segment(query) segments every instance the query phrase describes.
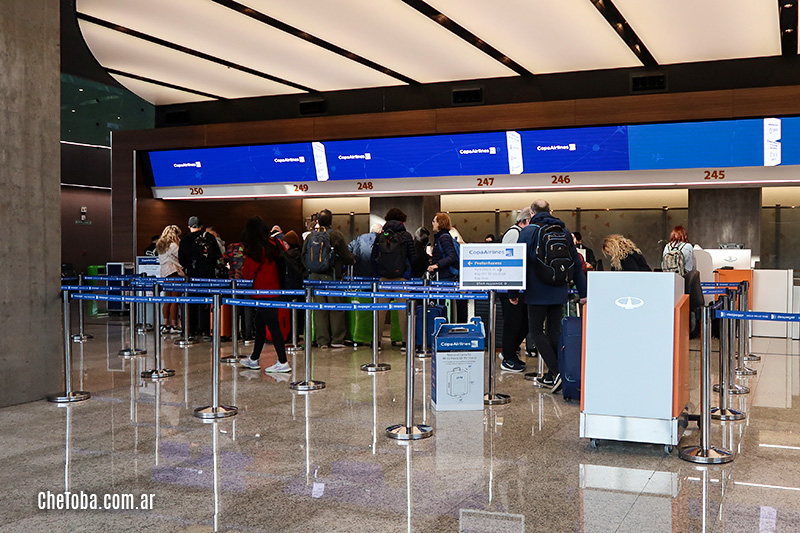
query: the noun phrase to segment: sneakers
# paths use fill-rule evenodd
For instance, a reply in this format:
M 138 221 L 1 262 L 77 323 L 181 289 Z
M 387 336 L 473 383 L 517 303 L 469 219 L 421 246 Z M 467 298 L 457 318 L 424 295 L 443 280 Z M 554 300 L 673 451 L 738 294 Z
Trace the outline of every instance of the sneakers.
M 535 382 L 539 385 L 545 387 L 553 387 L 555 380 L 554 375 L 547 373 L 542 376 L 535 378 Z M 560 381 L 560 373 L 559 375 L 559 383 Z
M 407 347 L 405 342 L 401 344 L 400 351 L 404 353 L 407 351 Z
M 264 372 L 268 374 L 271 373 L 287 373 L 291 371 L 291 368 L 288 362 L 284 363 L 277 362 L 271 366 L 264 369 Z
M 562 387 L 562 378 L 560 373 L 559 373 L 555 376 L 553 384 L 550 390 L 551 393 L 554 393 L 560 391 Z
M 518 361 L 512 361 L 505 358 L 500 365 L 502 370 L 510 372 L 519 373 L 523 372 L 525 369 L 525 365 Z
M 258 370 L 260 367 L 259 360 L 255 360 L 249 357 L 238 360 L 240 365 L 245 368 Z
M 182 329 L 180 327 L 176 326 L 172 326 L 170 329 L 170 333 L 174 334 L 178 334 L 182 333 Z
M 340 348 L 345 348 L 345 344 L 339 343 L 331 343 L 331 348 L 339 349 Z

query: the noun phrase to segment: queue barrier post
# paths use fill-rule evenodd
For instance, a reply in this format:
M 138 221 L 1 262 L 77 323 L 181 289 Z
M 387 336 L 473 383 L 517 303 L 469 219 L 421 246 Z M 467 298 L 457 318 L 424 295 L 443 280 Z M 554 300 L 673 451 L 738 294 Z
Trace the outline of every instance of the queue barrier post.
M 129 304 L 129 345 L 118 352 L 118 355 L 124 358 L 138 357 L 147 354 L 147 350 L 136 348 L 136 337 L 137 333 L 136 328 L 136 317 L 138 306 L 137 301 L 131 301 Z M 129 293 L 134 292 L 133 286 L 129 281 L 128 283 L 127 289 Z M 159 304 L 154 304 L 155 312 L 158 313 Z
M 727 392 L 729 390 L 730 366 L 730 346 L 734 340 L 730 338 L 730 330 L 728 326 L 729 319 L 720 319 L 719 364 L 719 373 L 720 383 L 711 389 L 719 393 L 719 406 L 710 409 L 712 419 L 724 421 L 730 421 L 741 420 L 745 418 L 745 413 L 729 407 Z M 732 307 L 732 296 L 730 290 L 726 295 L 722 296 L 723 303 L 721 305 L 721 309 L 727 309 Z
M 182 308 L 182 337 L 174 341 L 175 346 L 186 347 L 196 344 L 197 341 L 189 336 L 189 329 L 190 325 L 189 314 L 189 305 L 187 301 L 184 301 Z M 188 286 L 184 292 L 184 296 L 188 298 Z M 157 332 L 161 327 L 157 327 Z
M 743 324 L 745 328 L 744 336 L 746 343 L 746 348 L 743 357 L 744 361 L 761 361 L 761 356 L 752 353 L 751 338 L 750 334 L 751 320 L 743 320 Z M 745 281 L 744 284 L 744 289 L 745 293 L 744 298 L 745 305 L 743 311 L 749 311 L 749 282 Z
M 156 311 L 154 314 L 155 346 L 154 361 L 154 369 L 142 371 L 140 375 L 143 378 L 155 380 L 171 377 L 175 375 L 175 370 L 164 368 L 162 354 L 162 338 L 160 333 L 161 323 L 161 314 L 158 308 L 158 303 L 155 303 L 156 307 Z M 157 282 L 153 287 L 154 295 L 160 294 L 160 286 Z
M 496 356 L 496 341 L 495 337 L 496 323 L 496 290 L 489 290 L 489 322 L 488 355 L 489 359 L 488 368 L 488 390 L 484 397 L 484 405 L 501 405 L 509 403 L 511 400 L 510 395 L 495 393 L 495 370 L 497 357 Z
M 739 334 L 738 341 L 738 346 L 737 363 L 735 371 L 736 375 L 756 375 L 757 371 L 751 368 L 747 367 L 745 362 L 747 350 L 747 319 L 741 319 L 737 321 Z M 738 310 L 744 312 L 748 311 L 748 292 L 749 281 L 743 281 L 740 286 L 740 292 Z
M 710 424 L 711 366 L 710 362 L 711 342 L 711 314 L 714 306 L 707 306 L 703 307 L 702 328 L 701 367 L 701 408 L 700 419 L 701 441 L 700 446 L 687 446 L 680 449 L 679 458 L 691 462 L 705 464 L 713 464 L 726 463 L 733 460 L 733 453 L 729 450 L 710 446 Z
M 78 314 L 79 326 L 79 332 L 71 337 L 73 342 L 82 343 L 88 340 L 93 338 L 93 335 L 85 333 L 84 326 L 84 304 L 82 300 L 79 300 Z M 84 283 L 84 278 L 83 274 L 78 274 L 78 285 L 83 287 Z
M 232 327 L 231 335 L 232 349 L 232 355 L 220 358 L 220 363 L 231 364 L 238 364 L 239 357 L 238 356 L 238 307 L 235 304 L 231 305 Z M 235 292 L 237 287 L 237 283 L 236 279 L 232 279 L 231 282 L 232 295 L 235 296 Z M 214 336 L 219 336 L 220 331 L 215 330 Z
M 433 427 L 423 424 L 413 425 L 413 416 L 414 378 L 414 353 L 415 339 L 416 305 L 413 299 L 407 300 L 407 315 L 408 325 L 406 342 L 408 348 L 406 352 L 406 402 L 405 423 L 387 427 L 385 433 L 388 438 L 404 441 L 424 439 L 433 436 Z
M 215 420 L 221 418 L 232 417 L 238 413 L 238 408 L 234 406 L 230 406 L 220 405 L 219 401 L 220 381 L 220 359 L 221 343 L 219 334 L 221 327 L 221 295 L 218 293 L 213 295 L 213 331 L 211 360 L 212 372 L 212 405 L 203 407 L 199 407 L 194 410 L 193 416 L 205 420 Z
M 311 337 L 312 319 L 312 314 L 311 309 L 309 306 L 305 311 L 305 359 L 305 380 L 291 383 L 288 388 L 302 392 L 322 389 L 326 387 L 325 382 L 311 379 L 312 371 L 312 359 L 311 355 L 312 347 Z M 310 287 L 306 289 L 306 302 L 310 304 L 313 298 L 313 291 Z
M 85 391 L 72 391 L 71 364 L 71 357 L 72 353 L 71 349 L 70 324 L 70 296 L 68 290 L 62 290 L 62 297 L 63 327 L 64 352 L 65 374 L 65 388 L 64 392 L 46 396 L 47 400 L 54 403 L 72 403 L 86 400 L 90 398 L 91 394 Z
M 379 312 L 376 308 L 373 311 L 372 352 L 373 359 L 371 363 L 361 365 L 360 370 L 368 372 L 379 372 L 391 370 L 391 365 L 386 363 L 378 363 L 378 354 L 380 341 Z M 378 289 L 378 283 L 374 282 L 372 287 L 373 293 L 377 293 Z M 377 296 L 373 296 L 373 303 L 378 303 L 378 299 Z
M 145 334 L 153 329 L 153 324 L 147 323 L 146 306 L 138 306 L 136 330 L 138 334 Z M 146 291 L 140 284 L 135 293 L 138 296 L 144 296 Z M 134 278 L 134 282 L 137 279 L 143 279 L 147 277 L 143 272 L 140 278 Z
M 410 350 L 413 348 L 417 358 L 423 359 L 431 356 L 428 352 L 428 298 L 425 296 L 422 300 L 422 306 L 421 310 L 422 314 L 421 324 L 421 332 L 422 338 L 420 343 L 421 347 L 420 351 L 416 353 L 416 346 L 406 348 Z M 423 278 L 423 286 L 428 288 L 429 282 L 428 277 Z
M 750 388 L 746 386 L 736 383 L 736 335 L 736 325 L 737 321 L 733 319 L 727 319 L 728 337 L 728 362 L 727 373 L 728 394 L 746 394 L 750 393 Z M 731 297 L 728 304 L 728 310 L 733 312 L 737 308 L 736 298 L 740 294 L 738 286 L 737 289 L 730 289 Z

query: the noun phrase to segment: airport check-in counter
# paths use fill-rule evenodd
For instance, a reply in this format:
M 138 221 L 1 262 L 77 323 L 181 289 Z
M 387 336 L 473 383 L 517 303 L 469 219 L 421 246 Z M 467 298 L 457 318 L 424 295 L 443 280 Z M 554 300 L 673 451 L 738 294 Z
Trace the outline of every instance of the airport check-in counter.
M 611 440 L 676 445 L 686 424 L 689 389 L 689 296 L 684 294 L 684 279 L 673 273 L 651 272 L 589 272 L 585 319 L 580 426 L 580 437 L 596 440 Z

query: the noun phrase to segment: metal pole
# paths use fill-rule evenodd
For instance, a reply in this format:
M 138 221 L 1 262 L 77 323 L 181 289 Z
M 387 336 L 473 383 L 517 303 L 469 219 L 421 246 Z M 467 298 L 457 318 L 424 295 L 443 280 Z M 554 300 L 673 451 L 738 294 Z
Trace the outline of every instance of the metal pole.
M 739 348 L 737 356 L 737 365 L 735 371 L 737 375 L 756 375 L 757 371 L 751 368 L 747 367 L 745 362 L 747 350 L 747 319 L 742 319 L 738 321 L 739 340 L 738 344 Z M 744 312 L 748 311 L 748 288 L 749 282 L 743 281 L 740 285 L 740 289 L 738 310 Z
M 183 347 L 187 347 L 196 343 L 196 339 L 189 337 L 189 304 L 185 301 L 182 307 L 182 325 L 183 333 L 181 338 L 177 339 L 174 343 L 176 346 Z M 184 292 L 184 297 L 188 297 L 188 287 Z M 159 330 L 159 326 L 154 326 L 155 330 Z
M 510 403 L 511 399 L 508 394 L 495 394 L 495 381 L 496 351 L 496 341 L 495 337 L 496 325 L 496 290 L 489 290 L 489 309 L 488 354 L 489 359 L 488 366 L 488 391 L 484 396 L 484 405 L 498 405 Z
M 417 440 L 429 437 L 433 435 L 433 427 L 423 424 L 417 425 L 413 425 L 413 401 L 414 393 L 413 389 L 414 373 L 414 361 L 413 348 L 415 344 L 416 303 L 412 298 L 407 301 L 407 335 L 406 342 L 408 348 L 406 352 L 406 404 L 405 423 L 391 426 L 386 429 L 386 436 L 396 440 Z
M 746 342 L 746 348 L 744 356 L 744 361 L 761 361 L 761 356 L 752 353 L 751 338 L 750 333 L 751 321 L 745 320 L 742 322 L 745 326 L 745 332 L 744 334 Z M 749 282 L 745 281 L 743 287 L 745 292 L 744 301 L 744 309 L 745 311 L 749 310 Z
M 711 447 L 709 443 L 710 433 L 710 421 L 711 369 L 710 359 L 711 345 L 711 321 L 712 307 L 707 306 L 703 308 L 701 362 L 702 366 L 701 399 L 701 446 L 686 446 L 679 451 L 679 457 L 684 460 L 697 463 L 709 464 L 726 463 L 733 459 L 732 451 Z
M 305 326 L 305 380 L 291 383 L 289 389 L 300 391 L 310 391 L 322 389 L 326 387 L 325 382 L 311 379 L 312 369 L 312 360 L 311 356 L 312 348 L 311 335 L 312 321 L 312 314 L 310 307 L 305 310 L 306 325 Z M 306 290 L 306 303 L 312 303 L 313 295 L 313 289 L 309 287 Z
M 735 337 L 737 320 L 727 319 L 728 331 L 728 374 L 727 381 L 729 394 L 747 394 L 751 391 L 749 387 L 736 383 L 736 339 Z M 734 311 L 736 307 L 736 297 L 738 294 L 738 289 L 736 290 L 730 290 L 731 296 L 728 305 L 728 310 Z
M 300 351 L 299 344 L 298 325 L 297 314 L 297 309 L 293 308 L 291 311 L 291 318 L 292 340 L 292 346 L 287 348 L 287 352 L 296 353 Z M 296 301 L 296 297 L 292 297 L 292 301 Z
M 136 302 L 130 302 L 129 307 L 129 327 L 130 333 L 129 342 L 129 346 L 119 351 L 118 355 L 125 358 L 140 356 L 147 354 L 146 349 L 136 349 L 136 327 L 135 320 L 138 307 Z M 156 314 L 159 310 L 159 304 L 155 303 L 154 306 Z M 128 281 L 129 287 L 129 292 L 132 292 L 132 285 L 131 281 Z M 160 336 L 160 331 L 157 331 L 156 336 Z M 155 293 L 153 294 L 157 296 L 159 294 Z
M 379 372 L 391 370 L 391 365 L 386 363 L 378 363 L 378 356 L 379 344 L 380 338 L 379 311 L 375 308 L 373 311 L 373 331 L 372 336 L 373 340 L 372 345 L 372 351 L 373 359 L 372 363 L 361 365 L 360 369 L 363 371 L 372 372 Z M 378 283 L 373 281 L 372 289 L 374 294 L 378 292 Z M 378 304 L 378 297 L 374 295 L 372 300 L 374 304 Z
M 160 332 L 161 322 L 161 314 L 158 309 L 159 305 L 155 302 L 154 324 L 155 340 L 154 369 L 141 372 L 141 377 L 155 380 L 175 376 L 175 370 L 164 368 L 162 358 L 162 340 Z M 160 285 L 157 283 L 153 285 L 154 295 L 160 295 Z
M 421 347 L 423 356 L 427 357 L 429 353 L 428 339 L 429 335 L 428 328 L 428 309 L 429 301 L 427 297 L 423 298 L 422 309 L 423 316 L 422 325 L 422 334 Z M 430 276 L 426 275 L 423 279 L 423 287 L 430 287 Z
M 220 374 L 220 351 L 221 345 L 219 332 L 221 327 L 221 294 L 213 294 L 213 329 L 211 363 L 212 369 L 212 405 L 195 409 L 193 415 L 198 418 L 205 419 L 215 419 L 231 417 L 238 413 L 238 408 L 234 406 L 224 406 L 219 404 Z
M 728 401 L 727 392 L 729 388 L 728 382 L 729 376 L 729 368 L 730 359 L 728 346 L 733 341 L 729 337 L 730 332 L 725 319 L 721 319 L 720 326 L 719 359 L 719 371 L 720 383 L 712 388 L 719 393 L 719 407 L 711 408 L 711 417 L 716 420 L 728 421 L 733 420 L 740 420 L 745 418 L 745 414 L 737 410 L 729 408 Z M 722 297 L 723 301 L 721 305 L 722 310 L 730 307 L 731 303 L 730 291 L 726 295 Z
M 90 398 L 90 393 L 85 391 L 72 391 L 71 366 L 71 349 L 70 326 L 70 298 L 68 290 L 63 290 L 62 295 L 63 331 L 64 348 L 65 378 L 65 392 L 46 396 L 48 401 L 56 403 L 71 403 L 86 400 Z
M 231 305 L 232 329 L 231 334 L 232 350 L 233 350 L 231 355 L 226 357 L 221 357 L 220 362 L 228 364 L 238 364 L 238 334 L 237 305 Z M 236 291 L 236 279 L 231 279 L 231 287 L 232 291 Z M 235 298 L 235 292 L 230 295 Z M 215 336 L 219 336 L 217 334 L 215 329 Z
M 79 330 L 78 334 L 72 335 L 72 341 L 78 343 L 82 343 L 89 339 L 93 339 L 93 335 L 85 333 L 84 328 L 84 307 L 83 300 L 79 300 L 78 315 L 79 313 Z M 84 282 L 84 278 L 83 274 L 78 274 L 78 285 L 82 286 Z

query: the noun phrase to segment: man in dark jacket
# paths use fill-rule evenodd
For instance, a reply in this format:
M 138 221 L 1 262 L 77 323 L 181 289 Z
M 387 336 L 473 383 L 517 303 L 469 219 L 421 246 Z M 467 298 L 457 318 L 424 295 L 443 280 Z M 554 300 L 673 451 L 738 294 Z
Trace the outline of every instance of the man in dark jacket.
M 552 215 L 549 203 L 544 200 L 536 200 L 531 206 L 533 214 L 530 224 L 521 231 L 518 242 L 527 244 L 528 254 L 526 284 L 524 300 L 528 308 L 528 322 L 537 350 L 548 367 L 548 372 L 543 376 L 538 376 L 537 381 L 540 385 L 550 387 L 551 393 L 561 389 L 561 377 L 558 366 L 557 351 L 564 305 L 568 303 L 568 287 L 566 283 L 558 285 L 545 283 L 538 275 L 534 265 L 535 249 L 539 232 L 542 228 L 553 225 L 559 225 L 567 235 L 570 247 L 570 256 L 574 264 L 573 275 L 582 303 L 586 297 L 586 277 L 580 265 L 580 260 L 571 234 L 565 227 L 564 222 Z M 510 301 L 514 303 L 513 292 L 510 296 Z
M 213 278 L 215 274 L 215 267 L 222 254 L 214 236 L 206 232 L 198 216 L 191 216 L 188 221 L 189 232 L 184 234 L 179 245 L 179 261 L 187 276 L 191 278 Z M 190 337 L 199 338 L 203 340 L 211 340 L 210 333 L 210 304 L 191 304 L 190 311 L 189 328 L 188 332 Z
M 522 341 L 526 338 L 528 331 L 527 310 L 518 297 L 514 298 L 515 303 L 511 304 L 509 293 L 502 292 L 498 294 L 500 300 L 504 324 L 502 338 L 502 359 L 501 368 L 506 371 L 513 372 L 523 372 L 526 367 L 517 355 Z M 514 224 L 503 234 L 502 243 L 513 244 L 517 243 L 522 230 L 529 225 L 532 215 L 531 208 L 526 206 L 519 213 Z
M 382 230 L 378 235 L 373 245 L 372 252 L 372 260 L 374 269 L 380 277 L 380 281 L 402 281 L 410 279 L 412 266 L 417 260 L 416 250 L 413 237 L 406 229 L 404 224 L 408 217 L 400 208 L 391 208 L 385 215 L 385 223 Z M 386 258 L 381 249 L 382 245 L 392 238 L 399 238 L 402 245 L 399 249 L 393 252 L 397 257 Z M 407 319 L 405 310 L 399 310 L 398 314 L 399 324 L 403 340 L 407 338 Z M 378 311 L 379 337 L 384 323 L 386 311 Z M 388 263 L 392 263 L 404 255 L 404 263 L 400 268 L 388 266 Z M 388 299 L 382 299 L 378 302 L 387 303 Z M 389 272 L 386 268 L 393 268 L 395 272 Z M 405 303 L 405 300 L 398 300 L 398 303 Z M 402 273 L 398 271 L 403 268 Z M 405 344 L 401 350 L 405 348 Z
M 332 222 L 332 211 L 323 208 L 317 215 L 319 230 L 327 233 L 333 252 L 332 266 L 326 272 L 313 272 L 309 273 L 309 279 L 330 281 L 342 279 L 342 265 L 354 265 L 354 256 L 350 251 L 343 235 L 340 231 L 331 228 Z M 338 348 L 344 348 L 344 339 L 346 332 L 346 319 L 344 311 L 338 311 L 316 310 L 314 314 L 315 338 L 318 345 L 324 349 L 329 347 Z M 312 231 L 306 238 L 303 245 L 303 262 L 307 267 L 310 245 L 316 232 Z M 336 297 L 325 297 L 314 295 L 314 303 L 341 303 L 343 299 Z

